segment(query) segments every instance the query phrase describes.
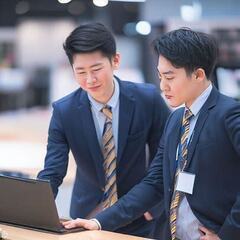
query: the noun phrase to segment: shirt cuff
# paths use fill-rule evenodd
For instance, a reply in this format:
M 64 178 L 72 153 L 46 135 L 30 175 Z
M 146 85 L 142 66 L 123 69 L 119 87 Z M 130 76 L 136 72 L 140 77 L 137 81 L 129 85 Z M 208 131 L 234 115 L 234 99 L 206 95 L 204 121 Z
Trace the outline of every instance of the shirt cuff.
M 102 228 L 100 222 L 95 218 L 93 219 L 89 219 L 95 222 L 95 224 L 96 222 L 98 226 L 98 230 L 102 230 Z

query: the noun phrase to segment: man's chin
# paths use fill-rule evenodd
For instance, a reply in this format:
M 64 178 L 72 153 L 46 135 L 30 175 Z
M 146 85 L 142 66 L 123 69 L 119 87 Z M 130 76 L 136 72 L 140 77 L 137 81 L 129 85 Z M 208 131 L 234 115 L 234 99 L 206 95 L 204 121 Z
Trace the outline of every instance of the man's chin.
M 169 106 L 175 109 L 180 107 L 184 106 L 184 103 L 178 103 L 174 102 L 176 103 L 170 102 L 169 103 L 168 102 Z

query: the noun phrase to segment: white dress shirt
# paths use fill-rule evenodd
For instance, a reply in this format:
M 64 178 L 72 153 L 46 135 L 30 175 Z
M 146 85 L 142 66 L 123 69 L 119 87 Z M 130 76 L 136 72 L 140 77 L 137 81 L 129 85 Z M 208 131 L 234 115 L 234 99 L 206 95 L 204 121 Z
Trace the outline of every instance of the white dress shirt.
M 99 144 L 102 149 L 102 138 L 106 116 L 101 112 L 102 108 L 106 105 L 111 107 L 112 115 L 112 123 L 113 135 L 115 147 L 115 152 L 117 156 L 118 144 L 118 135 L 119 115 L 119 97 L 120 93 L 119 84 L 115 78 L 114 79 L 114 92 L 112 96 L 107 103 L 108 104 L 103 105 L 103 104 L 98 102 L 94 99 L 88 93 L 88 97 L 90 101 L 92 114 L 94 122 L 98 140 Z

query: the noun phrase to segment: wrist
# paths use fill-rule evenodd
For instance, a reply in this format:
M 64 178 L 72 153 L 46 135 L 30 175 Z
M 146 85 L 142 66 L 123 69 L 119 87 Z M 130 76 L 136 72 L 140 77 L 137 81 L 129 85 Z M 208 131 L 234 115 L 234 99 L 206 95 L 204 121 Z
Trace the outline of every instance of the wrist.
M 97 230 L 102 230 L 102 228 L 100 222 L 95 218 L 89 220 L 96 222 L 95 223 L 97 224 L 98 228 Z

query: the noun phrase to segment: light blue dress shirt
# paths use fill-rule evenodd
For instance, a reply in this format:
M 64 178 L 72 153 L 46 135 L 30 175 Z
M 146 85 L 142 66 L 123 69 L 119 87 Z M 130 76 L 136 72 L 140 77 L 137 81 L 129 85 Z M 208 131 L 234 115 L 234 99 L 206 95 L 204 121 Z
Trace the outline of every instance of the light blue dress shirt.
M 114 92 L 112 96 L 109 100 L 106 105 L 111 107 L 112 113 L 112 123 L 113 135 L 115 147 L 115 152 L 117 156 L 118 144 L 118 135 L 119 115 L 119 97 L 120 93 L 119 84 L 115 78 L 114 79 Z M 88 94 L 89 102 L 90 100 L 92 114 L 94 122 L 98 140 L 99 144 L 102 149 L 102 138 L 106 117 L 101 111 L 101 110 L 105 105 L 101 103 L 98 102 L 94 99 Z
M 183 200 L 182 200 L 178 209 L 178 214 L 176 226 L 176 237 L 182 240 L 199 240 L 199 239 L 201 235 L 198 229 L 202 225 L 195 216 L 192 211 L 190 207 L 186 197 L 184 195 Z M 210 84 L 206 90 L 194 101 L 190 108 L 191 112 L 195 115 L 190 119 L 190 126 L 188 140 L 193 138 L 194 134 L 194 130 L 200 111 L 210 94 L 212 89 L 212 85 Z M 177 153 L 176 155 L 176 160 L 177 158 Z M 196 174 L 196 179 L 197 177 L 197 172 Z

